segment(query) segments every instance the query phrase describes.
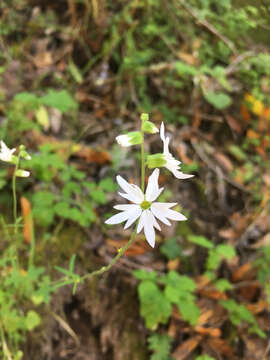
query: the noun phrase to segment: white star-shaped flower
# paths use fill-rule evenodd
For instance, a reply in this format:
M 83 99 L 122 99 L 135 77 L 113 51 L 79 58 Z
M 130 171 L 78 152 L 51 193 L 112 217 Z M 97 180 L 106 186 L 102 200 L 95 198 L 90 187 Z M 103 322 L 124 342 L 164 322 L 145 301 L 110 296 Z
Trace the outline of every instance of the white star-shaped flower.
M 0 144 L 1 144 L 0 156 L 0 160 L 7 162 L 12 162 L 12 158 L 13 154 L 16 150 L 16 148 L 10 149 L 7 147 L 5 143 L 1 140 Z
M 164 123 L 162 122 L 160 129 L 160 137 L 163 142 L 163 155 L 165 159 L 166 163 L 164 166 L 165 167 L 170 171 L 171 171 L 176 178 L 181 179 L 187 179 L 193 177 L 194 175 L 185 174 L 180 170 L 180 166 L 181 162 L 173 157 L 169 150 L 169 144 L 170 140 L 169 136 L 165 137 L 165 132 Z
M 119 175 L 116 178 L 119 185 L 125 193 L 118 193 L 123 197 L 134 204 L 123 204 L 114 206 L 115 210 L 120 210 L 121 212 L 113 216 L 104 222 L 107 224 L 118 224 L 126 221 L 124 228 L 125 230 L 134 223 L 138 218 L 139 220 L 137 229 L 137 233 L 140 233 L 143 228 L 144 232 L 147 241 L 153 248 L 155 244 L 155 228 L 160 231 L 161 229 L 156 219 L 157 219 L 165 224 L 170 226 L 171 224 L 168 219 L 179 221 L 187 220 L 185 216 L 178 212 L 170 209 L 178 203 L 167 203 L 155 202 L 163 190 L 163 188 L 159 188 L 158 181 L 159 173 L 159 169 L 155 169 L 149 179 L 145 194 L 142 191 L 139 187 L 133 184 L 130 184 Z

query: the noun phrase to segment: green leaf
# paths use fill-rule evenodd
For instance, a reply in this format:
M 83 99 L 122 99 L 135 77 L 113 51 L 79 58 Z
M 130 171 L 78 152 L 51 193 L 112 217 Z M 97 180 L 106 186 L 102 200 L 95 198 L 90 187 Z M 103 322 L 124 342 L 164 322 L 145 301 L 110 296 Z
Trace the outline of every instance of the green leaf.
M 228 147 L 229 152 L 238 160 L 243 161 L 247 160 L 247 154 L 241 149 L 242 148 L 238 146 L 233 144 Z
M 226 292 L 227 290 L 231 290 L 232 288 L 232 284 L 226 279 L 220 279 L 216 281 L 215 285 L 218 290 L 222 292 Z
M 216 360 L 214 358 L 207 355 L 203 355 L 196 357 L 196 359 L 194 360 Z
M 231 245 L 221 244 L 216 247 L 216 251 L 220 256 L 229 260 L 236 256 L 236 252 L 234 248 Z
M 108 178 L 103 179 L 99 182 L 98 187 L 103 190 L 109 192 L 113 192 L 117 189 L 117 185 L 116 184 L 112 179 L 108 177 Z
M 146 280 L 153 281 L 157 279 L 157 273 L 154 271 L 139 270 L 135 270 L 132 272 L 135 277 L 140 280 Z
M 227 108 L 231 103 L 232 101 L 230 96 L 229 96 L 225 93 L 221 92 L 217 93 L 213 92 L 208 92 L 210 93 L 205 93 L 204 96 L 207 101 L 216 108 L 220 110 Z
M 196 304 L 193 298 L 189 298 L 191 299 L 179 299 L 178 303 L 177 305 L 183 319 L 184 320 L 188 322 L 193 326 L 197 324 L 198 319 L 200 315 L 200 310 L 198 306 Z
M 27 329 L 31 331 L 32 330 L 36 327 L 41 323 L 41 319 L 40 317 L 35 311 L 31 310 L 27 312 L 27 315 L 25 321 L 26 321 L 26 325 Z
M 161 253 L 165 255 L 169 260 L 172 260 L 177 258 L 181 256 L 181 249 L 176 239 L 177 238 L 170 238 L 167 242 L 160 247 L 160 249 Z
M 138 290 L 140 302 L 140 310 L 141 316 L 145 319 L 146 327 L 150 329 L 156 329 L 159 323 L 166 324 L 171 314 L 171 305 L 169 301 L 163 294 L 160 290 L 157 285 L 150 281 L 144 281 L 139 284 Z
M 73 61 L 70 61 L 68 67 L 68 71 L 69 69 L 70 73 L 74 79 L 77 83 L 81 84 L 83 80 L 83 78 L 78 67 L 75 65 Z
M 67 112 L 71 110 L 76 110 L 78 105 L 66 90 L 57 91 L 53 90 L 49 90 L 48 94 L 43 96 L 40 98 L 40 102 L 44 105 L 46 105 L 57 109 L 61 112 L 63 113 Z
M 189 241 L 197 245 L 199 245 L 206 248 L 211 249 L 214 247 L 213 243 L 205 237 L 203 236 L 190 235 L 187 237 Z
M 93 200 L 98 204 L 102 204 L 103 205 L 107 203 L 107 200 L 106 195 L 102 189 L 98 189 L 98 188 L 90 192 L 90 195 Z
M 198 72 L 198 70 L 193 66 L 187 64 L 183 62 L 178 61 L 176 62 L 175 63 L 175 68 L 178 74 L 181 75 L 188 75 L 195 76 Z
M 208 254 L 207 260 L 206 262 L 206 266 L 207 270 L 212 271 L 217 269 L 217 268 L 220 264 L 222 259 L 220 255 L 214 250 L 216 249 L 211 249 Z
M 167 335 L 152 334 L 148 339 L 148 347 L 153 353 L 150 358 L 150 360 L 168 360 L 172 359 L 170 355 L 170 351 L 172 339 Z
M 39 98 L 35 95 L 27 92 L 23 92 L 18 94 L 14 97 L 15 100 L 25 104 L 31 105 L 31 106 L 33 109 L 38 108 L 39 104 Z
M 48 130 L 50 126 L 50 122 L 49 120 L 48 113 L 45 107 L 41 105 L 35 112 L 35 115 L 38 123 L 41 125 L 44 130 Z

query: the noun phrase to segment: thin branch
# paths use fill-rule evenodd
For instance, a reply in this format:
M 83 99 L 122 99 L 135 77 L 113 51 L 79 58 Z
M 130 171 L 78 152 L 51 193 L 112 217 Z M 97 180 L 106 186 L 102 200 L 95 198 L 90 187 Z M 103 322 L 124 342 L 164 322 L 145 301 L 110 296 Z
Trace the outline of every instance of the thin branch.
M 201 19 L 199 15 L 192 7 L 187 4 L 185 0 L 177 0 L 181 6 L 185 8 L 189 14 L 197 20 L 198 24 L 203 26 L 210 32 L 216 36 L 226 44 L 231 51 L 235 54 L 236 54 L 236 50 L 234 44 L 226 37 L 222 34 L 211 24 L 206 20 L 205 19 Z

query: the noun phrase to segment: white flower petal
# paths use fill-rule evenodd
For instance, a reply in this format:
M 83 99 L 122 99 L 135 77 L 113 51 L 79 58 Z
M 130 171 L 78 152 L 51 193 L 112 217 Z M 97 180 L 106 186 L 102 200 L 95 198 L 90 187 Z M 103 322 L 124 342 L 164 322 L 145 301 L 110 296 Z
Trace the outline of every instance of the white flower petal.
M 118 193 L 119 195 L 128 200 L 136 204 L 140 204 L 143 201 L 139 200 L 141 201 L 138 201 L 138 198 L 131 194 L 127 194 L 119 192 Z
M 162 208 L 161 210 L 157 205 L 160 203 L 152 203 L 151 208 L 150 208 L 154 216 L 159 220 L 165 224 L 169 226 L 172 224 L 166 219 L 166 217 L 164 215 Z
M 153 225 L 157 230 L 161 231 L 160 225 L 159 225 L 154 216 L 152 212 L 150 210 L 150 213 L 152 217 L 152 221 Z
M 138 204 L 142 202 L 144 198 L 144 195 L 139 187 L 133 184 L 130 184 L 119 175 L 116 178 L 117 181 L 120 187 L 127 193 L 128 197 L 121 193 L 118 193 L 122 196 L 133 202 Z
M 163 190 L 163 187 L 160 192 L 158 183 L 159 171 L 159 170 L 160 169 L 156 168 L 151 175 L 148 180 L 148 183 L 145 195 L 146 200 L 151 202 L 155 200 L 160 194 Z
M 155 206 L 158 207 L 160 206 L 160 209 L 160 210 L 164 208 L 164 206 L 167 210 L 168 209 L 177 205 L 177 203 L 165 203 L 157 202 Z M 159 205 L 163 205 L 161 206 Z
M 169 209 L 167 203 L 155 203 L 155 207 L 161 212 L 162 212 L 163 216 L 171 220 L 182 221 L 187 220 L 187 218 L 182 214 L 176 211 Z
M 124 229 L 126 229 L 130 226 L 138 219 L 142 212 L 142 209 L 138 206 L 134 205 L 134 207 L 132 211 L 131 213 L 130 211 L 130 216 L 124 227 Z
M 153 221 L 153 216 L 149 210 L 146 210 L 145 212 L 144 227 L 144 233 L 147 241 L 151 247 L 154 247 L 155 243 L 155 233 Z
M 160 128 L 160 137 L 163 142 L 165 141 L 165 131 L 164 124 L 162 121 Z
M 106 224 L 108 224 L 112 225 L 121 223 L 127 220 L 129 220 L 128 219 L 130 215 L 130 211 L 124 211 L 115 215 L 114 215 L 105 221 Z
M 192 177 L 195 175 L 185 174 L 177 169 L 174 169 L 172 172 L 175 177 L 179 179 L 187 179 Z
M 1 140 L 0 144 L 1 146 L 0 155 L 0 159 L 3 161 L 7 162 L 11 162 L 12 160 L 12 155 L 16 150 L 16 148 L 10 149 L 7 147 L 5 143 Z
M 113 208 L 117 210 L 124 211 L 128 211 L 130 210 L 134 207 L 139 207 L 138 205 L 130 204 L 118 204 L 120 205 L 115 205 Z
M 116 137 L 116 140 L 118 144 L 124 147 L 127 147 L 132 145 L 130 141 L 130 138 L 126 135 L 120 135 Z
M 144 212 L 143 210 L 139 220 L 137 228 L 137 233 L 138 235 L 141 231 L 144 225 L 145 211 L 146 213 L 145 209 Z

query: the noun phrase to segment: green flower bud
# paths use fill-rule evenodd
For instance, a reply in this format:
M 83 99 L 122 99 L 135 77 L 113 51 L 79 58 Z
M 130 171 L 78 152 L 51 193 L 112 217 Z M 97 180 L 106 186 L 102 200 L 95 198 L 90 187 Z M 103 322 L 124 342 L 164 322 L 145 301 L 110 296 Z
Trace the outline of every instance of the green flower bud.
M 160 153 L 156 153 L 158 154 L 148 155 L 147 158 L 147 166 L 150 168 L 156 168 L 165 166 L 166 162 L 166 160 L 164 156 L 164 154 Z
M 29 171 L 18 169 L 16 172 L 16 176 L 19 177 L 29 177 L 30 173 Z
M 159 132 L 158 128 L 155 125 L 155 124 L 149 121 L 144 121 L 146 122 L 143 122 L 142 126 L 142 130 L 143 132 L 152 134 L 157 133 Z
M 135 132 L 130 132 L 124 135 L 121 135 L 116 137 L 116 142 L 117 140 L 118 144 L 124 147 L 126 147 L 134 145 L 138 145 L 142 143 L 142 133 L 138 131 L 133 131 Z
M 144 122 L 149 120 L 149 114 L 147 113 L 143 113 L 142 112 L 141 117 L 142 122 Z

